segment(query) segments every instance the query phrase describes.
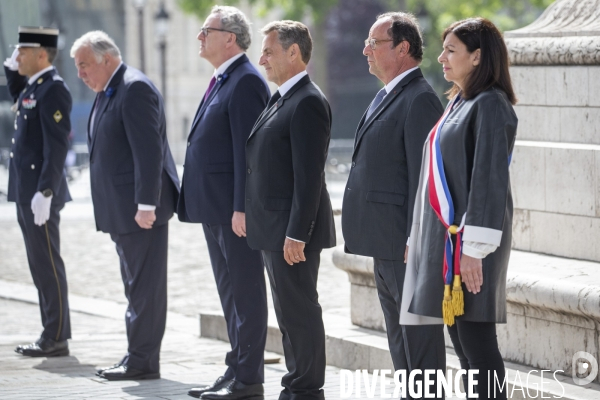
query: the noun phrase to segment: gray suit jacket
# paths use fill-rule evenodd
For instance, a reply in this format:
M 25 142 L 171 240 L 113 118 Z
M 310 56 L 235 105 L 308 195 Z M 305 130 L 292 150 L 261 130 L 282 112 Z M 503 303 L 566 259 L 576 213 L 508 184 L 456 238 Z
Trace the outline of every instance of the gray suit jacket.
M 351 169 L 343 200 L 342 226 L 347 252 L 372 257 L 394 260 L 402 260 L 411 225 L 412 215 L 419 176 L 423 145 L 430 131 L 443 113 L 441 102 L 432 88 L 418 68 L 404 77 L 384 99 L 368 119 L 362 118 L 357 129 Z

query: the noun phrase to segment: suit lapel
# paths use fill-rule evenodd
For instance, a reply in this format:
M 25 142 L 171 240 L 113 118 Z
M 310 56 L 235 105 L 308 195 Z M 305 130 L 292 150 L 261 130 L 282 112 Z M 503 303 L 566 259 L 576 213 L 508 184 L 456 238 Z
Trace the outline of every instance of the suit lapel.
M 112 78 L 106 91 L 106 92 L 97 97 L 98 107 L 96 111 L 96 115 L 94 117 L 93 132 L 91 133 L 90 156 L 91 157 L 97 137 L 98 131 L 98 127 L 105 112 L 110 102 L 115 96 L 115 92 L 122 81 L 123 76 L 127 68 L 126 64 L 122 64 L 119 69 Z M 91 119 L 93 112 L 93 107 L 92 112 L 88 121 L 88 133 Z M 107 97 L 106 93 L 112 89 L 112 95 Z M 94 107 L 97 105 L 94 102 Z
M 257 120 L 248 138 L 249 141 L 253 136 L 255 132 L 279 110 L 283 107 L 284 104 L 298 89 L 311 82 L 311 81 L 308 75 L 305 75 L 283 96 L 270 108 L 265 110 Z
M 190 136 L 192 135 L 197 124 L 208 107 L 211 103 L 214 98 L 225 82 L 228 78 L 227 76 L 233 72 L 238 66 L 244 63 L 249 61 L 248 57 L 244 54 L 234 61 L 226 70 L 222 76 L 226 76 L 225 80 L 217 81 L 214 86 L 208 97 L 208 98 L 202 100 L 200 104 L 193 122 L 190 132 Z
M 381 103 L 370 116 L 366 119 L 366 110 L 359 124 L 355 138 L 354 154 L 355 153 L 363 137 L 368 129 L 372 124 L 386 108 L 390 106 L 393 102 L 413 79 L 422 76 L 420 69 L 411 72 L 398 83 L 391 92 L 386 95 Z

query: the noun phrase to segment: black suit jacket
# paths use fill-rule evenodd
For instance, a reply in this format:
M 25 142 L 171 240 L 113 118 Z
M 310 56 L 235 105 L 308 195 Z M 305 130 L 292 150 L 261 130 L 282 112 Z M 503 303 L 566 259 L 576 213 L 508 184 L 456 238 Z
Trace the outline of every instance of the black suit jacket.
M 251 133 L 246 145 L 247 170 L 246 187 L 246 217 L 247 241 L 251 248 L 270 251 L 282 251 L 286 236 L 306 243 L 305 251 L 318 250 L 335 246 L 335 232 L 332 209 L 325 182 L 324 170 L 330 138 L 331 113 L 328 102 L 318 87 L 311 82 L 309 77 L 305 76 L 259 118 Z
M 72 104 L 71 94 L 62 79 L 54 69 L 43 74 L 31 85 L 26 87 L 28 79 L 5 67 L 8 88 L 11 96 L 17 103 L 17 114 L 15 120 L 15 129 L 11 147 L 9 172 L 8 201 L 29 205 L 36 192 L 51 189 L 53 193 L 52 204 L 63 204 L 71 199 L 68 189 L 64 167 L 69 144 L 68 137 L 71 130 L 70 115 Z
M 356 133 L 352 165 L 343 199 L 342 228 L 347 252 L 372 257 L 394 260 L 402 260 L 412 223 L 412 216 L 419 177 L 423 145 L 430 131 L 443 113 L 441 102 L 432 88 L 424 78 L 421 72 L 419 68 L 405 76 L 384 99 L 367 120 L 364 114 Z
M 167 140 L 165 115 L 162 96 L 149 79 L 140 71 L 123 64 L 114 75 L 106 91 L 98 94 L 93 107 L 97 107 L 92 132 L 88 132 L 88 141 L 90 157 L 91 190 L 97 229 L 107 233 L 124 234 L 141 230 L 134 218 L 139 204 L 157 205 L 155 227 L 165 223 L 172 217 L 176 207 L 179 185 L 176 169 Z
M 189 135 L 178 207 L 178 217 L 181 221 L 214 224 L 230 224 L 234 211 L 245 212 L 245 191 L 246 169 L 245 149 L 246 141 L 254 124 L 268 102 L 269 96 L 269 89 L 263 78 L 249 61 L 246 55 L 242 55 L 229 66 L 214 87 L 206 100 L 201 102 L 196 115 Z

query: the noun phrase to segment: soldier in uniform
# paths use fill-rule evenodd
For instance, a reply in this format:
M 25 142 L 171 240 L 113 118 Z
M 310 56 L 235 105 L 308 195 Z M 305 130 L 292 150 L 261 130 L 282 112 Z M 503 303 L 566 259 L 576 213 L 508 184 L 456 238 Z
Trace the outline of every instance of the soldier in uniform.
M 68 190 L 64 168 L 68 147 L 68 136 L 71 130 L 70 117 L 72 102 L 70 92 L 52 64 L 57 54 L 58 29 L 44 28 L 19 27 L 19 42 L 11 58 L 4 62 L 7 84 L 10 94 L 16 102 L 15 130 L 10 155 L 8 201 L 16 202 L 18 219 L 23 235 L 31 274 L 38 292 L 43 331 L 39 339 L 34 343 L 18 346 L 15 351 L 25 356 L 37 357 L 64 356 L 69 354 L 67 339 L 71 339 L 71 333 L 65 268 L 60 253 L 60 240 L 59 233 L 60 211 L 71 198 Z

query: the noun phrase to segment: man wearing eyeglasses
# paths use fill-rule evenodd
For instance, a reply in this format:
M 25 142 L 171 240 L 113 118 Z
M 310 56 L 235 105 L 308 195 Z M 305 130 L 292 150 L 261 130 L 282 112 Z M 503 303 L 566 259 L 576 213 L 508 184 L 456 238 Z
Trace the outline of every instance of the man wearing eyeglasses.
M 193 397 L 207 399 L 242 399 L 263 395 L 264 369 L 264 355 L 267 327 L 267 307 L 264 271 L 260 252 L 250 249 L 246 241 L 245 198 L 246 165 L 245 148 L 246 141 L 255 122 L 265 107 L 270 96 L 266 82 L 245 54 L 251 42 L 249 22 L 244 14 L 235 7 L 214 6 L 197 37 L 200 42 L 200 56 L 209 62 L 215 70 L 195 116 L 188 139 L 181 193 L 178 205 L 178 216 L 181 221 L 202 224 L 232 348 L 225 358 L 227 369 L 214 383 L 192 389 L 187 393 Z
M 416 19 L 410 14 L 393 12 L 380 15 L 370 31 L 363 53 L 367 58 L 370 73 L 378 77 L 384 86 L 377 94 L 360 121 L 357 129 L 350 173 L 343 201 L 342 227 L 347 252 L 374 258 L 374 272 L 377 289 L 385 320 L 391 356 L 396 370 L 405 370 L 407 378 L 412 370 L 445 369 L 445 348 L 442 321 L 429 321 L 430 325 L 400 325 L 400 313 L 404 279 L 406 267 L 405 250 L 412 223 L 412 214 L 418 185 L 423 145 L 430 131 L 442 114 L 443 108 L 435 92 L 424 78 L 419 68 L 423 53 L 422 39 Z M 436 393 L 436 385 L 430 385 L 429 393 Z

